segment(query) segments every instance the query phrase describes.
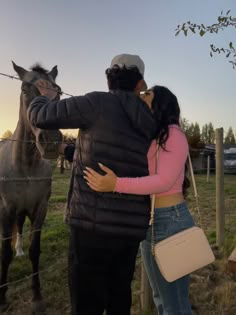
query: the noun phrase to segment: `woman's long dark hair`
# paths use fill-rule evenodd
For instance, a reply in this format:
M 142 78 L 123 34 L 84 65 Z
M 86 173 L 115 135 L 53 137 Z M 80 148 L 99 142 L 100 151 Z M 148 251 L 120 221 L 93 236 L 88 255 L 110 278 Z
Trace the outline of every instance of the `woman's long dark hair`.
M 157 122 L 157 132 L 156 137 L 160 146 L 165 150 L 165 144 L 169 136 L 169 125 L 175 124 L 179 126 L 180 124 L 180 109 L 177 98 L 169 89 L 163 86 L 155 86 L 151 89 L 154 93 L 154 97 L 152 103 L 152 110 Z M 183 189 L 183 193 L 186 198 L 187 195 L 187 190 L 190 186 L 190 182 L 187 176 L 187 165 L 185 162 L 185 174 L 182 189 Z

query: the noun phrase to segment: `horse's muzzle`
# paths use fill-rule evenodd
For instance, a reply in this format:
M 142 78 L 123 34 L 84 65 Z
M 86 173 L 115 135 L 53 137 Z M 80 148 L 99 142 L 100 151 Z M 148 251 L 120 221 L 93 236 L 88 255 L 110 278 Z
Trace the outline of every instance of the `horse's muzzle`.
M 37 147 L 39 150 L 42 157 L 46 159 L 56 159 L 59 155 L 59 148 L 63 141 L 63 134 L 58 130 L 44 130 L 38 129 L 38 131 L 36 137 L 36 143 Z

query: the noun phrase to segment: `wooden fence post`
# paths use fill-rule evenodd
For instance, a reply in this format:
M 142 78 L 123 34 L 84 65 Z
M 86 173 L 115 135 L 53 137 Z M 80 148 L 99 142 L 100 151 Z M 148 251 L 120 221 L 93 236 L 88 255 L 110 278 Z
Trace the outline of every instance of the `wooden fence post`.
M 207 182 L 209 182 L 210 170 L 210 155 L 208 155 L 207 158 Z
M 216 244 L 219 246 L 223 245 L 224 241 L 224 229 L 225 221 L 224 200 L 224 162 L 223 141 L 223 128 L 219 128 L 217 129 L 216 130 L 215 136 L 216 142 L 216 157 L 215 155 L 216 161 Z
M 154 304 L 152 294 L 152 290 L 150 286 L 148 278 L 144 267 L 143 262 L 141 264 L 141 308 L 142 312 L 146 312 L 150 311 L 154 308 Z
M 64 155 L 61 155 L 60 158 L 60 173 L 63 174 L 65 169 L 64 164 L 65 159 Z

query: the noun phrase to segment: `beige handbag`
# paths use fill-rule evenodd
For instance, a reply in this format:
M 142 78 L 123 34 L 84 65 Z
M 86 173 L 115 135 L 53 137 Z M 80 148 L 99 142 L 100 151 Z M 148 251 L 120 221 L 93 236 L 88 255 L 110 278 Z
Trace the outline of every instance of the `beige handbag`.
M 154 225 L 153 223 L 154 213 L 155 195 L 152 195 L 151 219 L 152 229 L 152 252 L 163 276 L 168 282 L 172 282 L 184 276 L 213 262 L 215 259 L 213 252 L 203 231 L 200 227 L 195 226 L 180 232 L 159 242 L 154 245 Z M 201 219 L 198 203 L 198 198 L 194 175 L 190 156 L 188 156 L 190 169 L 199 216 Z

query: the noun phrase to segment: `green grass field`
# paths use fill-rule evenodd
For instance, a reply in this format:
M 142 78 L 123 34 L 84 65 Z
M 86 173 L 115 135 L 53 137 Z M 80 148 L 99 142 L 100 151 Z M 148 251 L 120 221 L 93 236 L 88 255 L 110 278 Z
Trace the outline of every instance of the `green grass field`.
M 49 203 L 47 217 L 43 227 L 41 244 L 42 250 L 40 261 L 41 282 L 42 292 L 47 308 L 46 314 L 55 315 L 65 315 L 70 313 L 67 279 L 67 260 L 68 228 L 63 222 L 63 215 L 69 184 L 70 170 L 61 175 L 58 168 L 54 170 L 52 193 Z M 214 264 L 202 269 L 191 276 L 191 300 L 196 310 L 195 314 L 206 315 L 229 315 L 236 314 L 236 276 L 226 273 L 227 258 L 232 249 L 236 246 L 236 176 L 227 175 L 225 178 L 225 188 L 226 222 L 225 246 L 216 250 L 217 259 Z M 27 253 L 29 244 L 27 231 L 30 225 L 26 224 L 24 231 L 24 244 L 25 256 L 21 257 L 15 258 L 10 268 L 8 281 L 14 283 L 9 286 L 8 293 L 9 309 L 3 314 L 16 315 L 26 315 L 31 314 L 30 302 L 31 298 L 30 282 L 31 268 Z M 207 184 L 205 175 L 197 175 L 196 179 L 199 191 L 202 216 L 204 225 L 208 236 L 211 243 L 214 244 L 216 236 L 215 227 L 215 178 L 213 174 L 210 178 L 210 180 Z M 133 314 L 142 314 L 140 311 L 140 274 L 141 258 L 137 257 L 137 266 L 133 283 Z M 191 190 L 189 196 L 190 209 L 194 209 L 194 200 Z M 151 311 L 144 314 L 148 315 L 157 313 Z

